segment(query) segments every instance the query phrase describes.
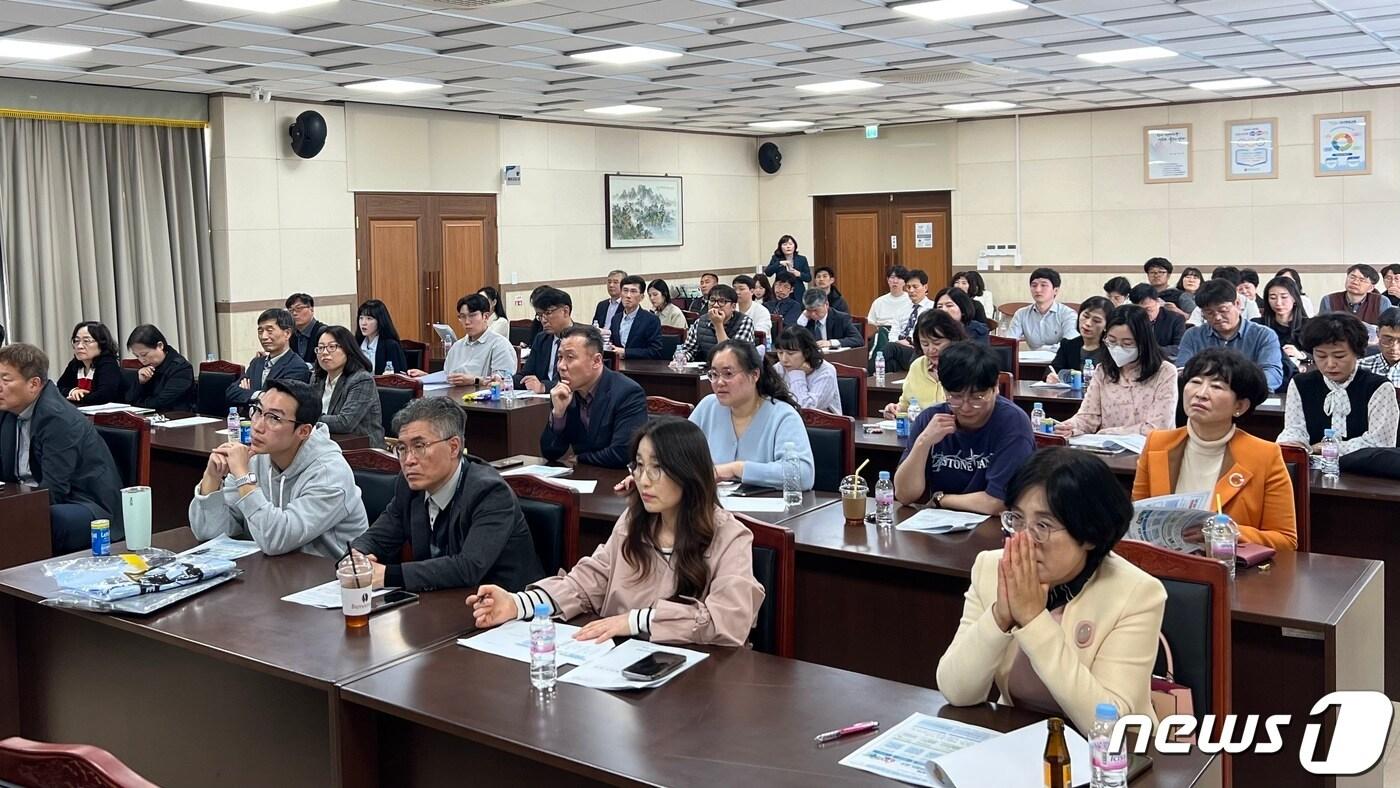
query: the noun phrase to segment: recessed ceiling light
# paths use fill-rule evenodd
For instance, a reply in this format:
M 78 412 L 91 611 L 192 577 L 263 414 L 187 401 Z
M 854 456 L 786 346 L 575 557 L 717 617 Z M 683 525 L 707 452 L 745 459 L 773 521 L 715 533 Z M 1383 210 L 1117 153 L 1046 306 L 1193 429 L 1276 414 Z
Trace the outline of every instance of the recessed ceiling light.
M 880 87 L 880 83 L 866 80 L 854 79 L 796 85 L 797 89 L 817 93 L 843 93 L 867 90 Z
M 623 65 L 656 61 L 682 57 L 684 53 L 680 52 L 668 51 L 636 46 L 625 46 L 573 54 L 569 56 L 581 60 L 618 65 Z
M 662 111 L 662 108 L 642 105 L 627 105 L 626 104 L 585 109 L 585 112 L 600 114 L 604 115 L 621 116 L 644 114 Z
M 1027 10 L 1028 6 L 1014 0 L 932 0 L 892 7 L 896 11 L 936 21 L 951 20 L 1002 13 L 1019 12 Z
M 349 89 L 370 92 L 377 92 L 395 94 L 405 94 L 439 89 L 443 86 L 437 83 L 392 79 L 386 79 L 344 85 Z
M 788 130 L 804 128 L 814 125 L 810 121 L 792 120 L 775 120 L 749 123 L 748 126 L 759 129 L 770 130 Z
M 982 101 L 978 102 L 970 102 L 944 105 L 942 109 L 964 112 L 991 111 L 1016 108 L 1017 104 L 1001 101 Z
M 1175 57 L 1178 53 L 1162 47 L 1148 46 L 1086 53 L 1081 53 L 1077 57 L 1093 62 L 1103 64 L 1112 64 Z
M 1190 83 L 1191 88 L 1207 91 L 1219 92 L 1239 90 L 1271 86 L 1273 83 L 1266 79 L 1253 77 L 1240 78 Z
M 55 44 L 24 40 L 8 39 L 0 39 L 0 59 L 31 60 L 48 60 L 90 52 L 89 47 L 75 45 Z
M 256 13 L 273 14 L 289 12 L 309 7 L 328 4 L 337 0 L 188 0 L 194 3 L 224 7 Z

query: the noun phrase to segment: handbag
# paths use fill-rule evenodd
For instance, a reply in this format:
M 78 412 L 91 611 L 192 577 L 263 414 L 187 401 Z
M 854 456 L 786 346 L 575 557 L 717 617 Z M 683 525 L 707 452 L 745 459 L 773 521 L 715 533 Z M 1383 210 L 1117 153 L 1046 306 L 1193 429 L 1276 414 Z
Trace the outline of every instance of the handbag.
M 1165 676 L 1152 675 L 1150 696 L 1154 711 L 1159 721 L 1170 715 L 1179 715 L 1195 716 L 1191 689 L 1175 681 L 1173 656 L 1169 644 L 1163 635 L 1159 632 L 1159 642 L 1165 657 L 1166 667 Z M 1194 742 L 1195 736 L 1177 736 L 1173 740 L 1187 743 Z

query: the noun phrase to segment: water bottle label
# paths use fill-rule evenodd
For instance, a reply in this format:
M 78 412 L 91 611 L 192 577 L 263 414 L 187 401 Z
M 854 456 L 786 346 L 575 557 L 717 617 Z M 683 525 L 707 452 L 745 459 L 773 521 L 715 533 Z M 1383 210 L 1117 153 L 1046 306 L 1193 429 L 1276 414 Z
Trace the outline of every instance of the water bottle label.
M 892 505 L 894 498 L 892 491 L 887 491 L 885 492 L 877 492 L 876 497 L 877 505 L 883 506 L 886 505 Z

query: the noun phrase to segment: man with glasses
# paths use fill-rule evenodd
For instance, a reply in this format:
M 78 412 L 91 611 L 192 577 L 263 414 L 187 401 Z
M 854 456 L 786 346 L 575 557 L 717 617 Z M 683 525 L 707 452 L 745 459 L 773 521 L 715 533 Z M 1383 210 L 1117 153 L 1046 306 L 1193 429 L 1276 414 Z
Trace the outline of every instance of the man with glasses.
M 1363 358 L 1359 363 L 1359 368 L 1375 373 L 1387 378 L 1392 385 L 1400 389 L 1400 308 L 1392 307 L 1381 314 L 1378 324 L 1378 341 L 1380 352 Z
M 228 406 L 245 406 L 271 381 L 287 379 L 305 382 L 310 382 L 310 369 L 302 357 L 292 350 L 289 344 L 294 331 L 294 319 L 287 310 L 272 308 L 261 313 L 257 322 L 257 331 L 262 353 L 252 359 L 246 367 L 244 376 L 228 385 L 225 394 L 225 400 Z M 311 351 L 314 359 L 314 343 Z
M 1350 266 L 1347 270 L 1344 290 L 1327 295 L 1319 302 L 1319 313 L 1338 312 L 1348 312 L 1367 324 L 1376 325 L 1381 313 L 1388 307 L 1388 300 L 1374 289 L 1380 278 L 1379 273 L 1370 265 L 1361 263 Z
M 189 508 L 190 527 L 201 541 L 225 535 L 236 538 L 250 538 L 269 556 L 298 550 L 334 560 L 343 556 L 348 543 L 367 529 L 367 515 L 352 471 L 325 424 L 317 423 L 322 413 L 321 398 L 309 384 L 292 380 L 272 380 L 249 411 L 252 421 L 251 446 L 231 440 L 212 451 Z
M 773 278 L 773 293 L 775 300 L 770 310 L 771 314 L 781 318 L 785 327 L 795 324 L 803 310 L 803 304 L 793 295 L 799 291 L 800 280 L 796 275 L 786 271 L 781 271 Z
M 307 364 L 314 364 L 316 360 L 314 350 L 315 342 L 326 326 L 315 317 L 314 298 L 307 293 L 294 293 L 285 300 L 285 307 L 293 318 L 295 329 L 291 339 L 291 347 Z
M 352 543 L 351 548 L 367 554 L 373 564 L 373 587 L 401 587 L 411 591 L 472 587 L 485 583 L 518 590 L 544 575 L 524 516 L 512 489 L 492 466 L 465 451 L 466 411 L 446 398 L 424 398 L 413 401 L 393 418 L 398 441 L 394 448 L 402 468 L 392 500 L 370 528 Z M 412 560 L 401 561 L 404 546 L 411 548 Z
M 449 350 L 444 363 L 448 383 L 455 386 L 478 386 L 490 381 L 493 374 L 502 369 L 514 374 L 517 364 L 517 357 L 509 339 L 490 330 L 493 314 L 488 298 L 478 293 L 459 298 L 456 308 L 459 321 L 464 329 L 464 336 L 457 340 Z
M 606 325 L 610 329 L 612 342 L 618 359 L 658 359 L 664 356 L 660 320 L 652 311 L 639 308 L 648 285 L 641 276 L 626 276 L 620 282 L 621 307 Z
M 515 379 L 515 386 L 537 393 L 548 393 L 558 381 L 557 363 L 560 337 L 575 324 L 572 317 L 572 300 L 568 293 L 552 287 L 544 287 L 533 297 L 532 304 L 542 329 L 532 341 L 529 355 Z
M 1278 337 L 1272 330 L 1258 323 L 1244 320 L 1235 285 L 1226 278 L 1214 278 L 1202 286 L 1196 294 L 1196 302 L 1204 323 L 1189 328 L 1182 337 L 1175 363 L 1178 368 L 1185 368 L 1196 354 L 1209 347 L 1223 347 L 1235 350 L 1259 366 L 1264 372 L 1270 391 L 1279 391 L 1285 382 Z
M 1400 264 L 1391 264 L 1380 269 L 1384 287 L 1383 296 L 1389 301 L 1392 306 L 1400 307 Z
M 622 291 L 621 291 L 623 280 L 627 278 L 626 272 L 616 269 L 609 272 L 606 281 L 607 298 L 596 305 L 593 320 L 593 324 L 599 327 L 609 327 L 612 323 L 616 314 L 621 311 L 623 306 Z
M 738 295 L 731 286 L 716 283 L 709 291 L 708 311 L 689 327 L 683 348 L 688 361 L 700 361 L 707 358 L 711 349 L 719 343 L 731 339 L 754 343 L 754 327 L 752 321 L 737 310 Z
M 906 506 L 926 502 L 932 507 L 996 515 L 1005 508 L 1006 488 L 1019 466 L 1034 453 L 1034 437 L 1027 414 L 1008 398 L 998 396 L 997 383 L 999 372 L 997 355 L 987 346 L 973 341 L 956 342 L 940 354 L 938 369 L 940 381 L 947 392 L 947 401 L 924 411 L 911 427 L 909 443 L 896 470 L 894 481 L 896 497 Z
M 804 311 L 795 324 L 806 328 L 812 335 L 820 349 L 856 348 L 865 345 L 864 338 L 854 324 L 849 315 L 831 306 L 828 300 L 829 296 L 826 291 L 814 285 L 806 291 L 803 298 L 804 304 Z
M 560 381 L 550 391 L 551 417 L 540 438 L 541 454 L 553 462 L 572 450 L 578 462 L 610 468 L 622 468 L 629 458 L 630 444 L 635 431 L 645 423 L 647 418 L 646 394 L 639 384 L 624 375 L 608 369 L 603 362 L 601 333 L 593 326 L 577 326 L 567 330 L 561 339 L 559 358 Z

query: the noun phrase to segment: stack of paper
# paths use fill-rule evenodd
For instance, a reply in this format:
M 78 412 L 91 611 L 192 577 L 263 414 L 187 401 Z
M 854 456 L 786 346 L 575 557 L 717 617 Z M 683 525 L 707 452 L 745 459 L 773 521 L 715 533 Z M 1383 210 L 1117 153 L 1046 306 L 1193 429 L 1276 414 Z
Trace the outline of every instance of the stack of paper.
M 1047 364 L 1053 361 L 1055 355 L 1055 351 L 1039 350 L 1021 350 L 1018 355 L 1018 360 L 1023 363 L 1040 364 Z
M 281 601 L 290 602 L 323 609 L 340 609 L 342 605 L 339 580 L 332 580 L 320 585 L 282 597 Z M 380 597 L 395 589 L 391 587 L 373 591 L 371 598 Z
M 216 418 L 201 416 L 193 416 L 179 419 L 169 420 L 161 422 L 153 422 L 152 426 L 165 429 L 181 428 L 200 425 L 208 423 L 214 423 L 220 421 Z M 226 429 L 222 432 L 226 433 Z
M 572 473 L 572 468 L 565 466 L 527 465 L 506 470 L 501 472 L 501 476 L 526 475 L 532 475 L 551 479 Z
M 140 414 L 154 412 L 149 408 L 143 408 L 123 403 L 108 403 L 97 405 L 78 406 L 78 410 L 83 413 L 89 415 L 103 413 L 126 411 Z
M 1032 388 L 1056 389 L 1065 390 L 1072 388 L 1070 384 L 1061 382 L 1053 383 L 1042 381 L 1035 381 L 1030 384 Z
M 530 621 L 511 621 L 498 627 L 478 633 L 468 638 L 459 638 L 457 644 L 468 648 L 527 663 L 531 662 L 530 649 Z M 555 623 L 556 664 L 582 665 L 613 650 L 614 646 L 611 640 L 598 643 L 573 639 L 580 628 L 565 623 Z
M 568 672 L 558 679 L 560 683 L 569 683 L 604 690 L 623 690 L 655 688 L 664 685 L 709 656 L 704 653 L 672 646 L 664 646 L 631 638 L 604 656 L 593 659 Z M 670 673 L 651 681 L 635 681 L 622 675 L 623 669 L 654 652 L 666 652 L 685 656 L 686 663 Z
M 896 530 L 921 532 L 936 535 L 972 530 L 986 519 L 988 515 L 940 509 L 923 509 L 911 517 L 907 518 L 896 525 Z
M 739 512 L 780 513 L 786 511 L 786 505 L 782 497 L 770 497 L 762 498 L 730 495 L 726 496 L 721 495 L 720 500 L 721 506 L 729 511 Z
M 903 782 L 933 788 L 937 785 L 929 774 L 928 765 L 932 760 L 970 747 L 998 736 L 995 731 L 917 712 L 840 760 L 839 764 Z M 994 785 L 1040 785 L 1040 782 L 1020 783 L 987 782 L 971 784 Z
M 261 552 L 259 546 L 254 541 L 234 539 L 226 535 L 221 535 L 211 540 L 177 554 L 181 557 L 198 556 L 216 558 L 231 561 Z
M 1086 434 L 1072 437 L 1068 439 L 1069 445 L 1080 447 L 1111 451 L 1129 451 L 1139 454 L 1145 449 L 1146 436 L 1138 434 L 1134 435 L 1112 435 Z

